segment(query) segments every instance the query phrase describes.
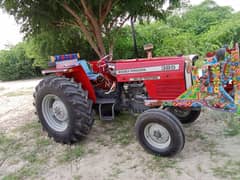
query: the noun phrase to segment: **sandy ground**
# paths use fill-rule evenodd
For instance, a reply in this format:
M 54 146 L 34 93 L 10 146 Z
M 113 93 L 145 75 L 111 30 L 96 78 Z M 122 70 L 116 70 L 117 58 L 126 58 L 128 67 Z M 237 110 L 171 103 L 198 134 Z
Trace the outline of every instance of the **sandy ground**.
M 97 179 L 101 180 L 110 179 L 154 179 L 177 179 L 181 180 L 202 179 L 240 179 L 240 137 L 238 129 L 233 129 L 240 124 L 235 124 L 230 127 L 229 123 L 231 116 L 227 114 L 205 110 L 197 121 L 190 125 L 185 125 L 184 129 L 186 136 L 186 142 L 185 147 L 181 153 L 174 157 L 170 158 L 162 158 L 153 156 L 145 152 L 137 142 L 134 135 L 134 123 L 135 119 L 126 113 L 122 115 L 113 122 L 102 122 L 97 120 L 89 136 L 82 142 L 74 146 L 61 145 L 54 142 L 41 130 L 41 126 L 37 121 L 38 119 L 34 112 L 32 93 L 35 86 L 41 81 L 37 79 L 11 82 L 0 82 L 0 179 L 8 180 L 13 179 L 88 179 L 93 180 Z

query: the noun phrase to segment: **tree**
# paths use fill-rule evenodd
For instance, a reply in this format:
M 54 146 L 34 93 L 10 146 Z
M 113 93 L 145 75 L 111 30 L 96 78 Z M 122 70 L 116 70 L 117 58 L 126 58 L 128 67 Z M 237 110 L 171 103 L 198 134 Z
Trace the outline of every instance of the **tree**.
M 27 39 L 27 43 L 26 50 L 27 55 L 33 59 L 34 59 L 34 66 L 39 66 L 43 68 L 46 68 L 48 63 L 47 62 L 49 59 L 49 55 L 59 54 L 70 53 L 80 52 L 82 57 L 86 58 L 87 59 L 97 59 L 96 55 L 90 46 L 84 38 L 79 33 L 79 28 L 63 27 L 60 29 L 52 29 L 44 31 L 42 31 L 36 35 Z
M 227 6 L 219 6 L 215 1 L 211 0 L 206 0 L 197 6 L 189 7 L 185 13 L 180 16 L 178 15 L 173 16 L 168 19 L 168 24 L 169 24 L 173 27 L 177 27 L 183 29 L 185 33 L 186 32 L 191 32 L 197 35 L 206 32 L 210 29 L 211 26 L 216 25 L 223 20 L 231 17 L 233 9 L 231 7 Z
M 14 15 L 18 23 L 22 24 L 22 32 L 26 33 L 26 35 L 32 35 L 37 34 L 46 29 L 65 26 L 74 27 L 78 27 L 81 31 L 90 45 L 99 57 L 106 55 L 106 47 L 104 41 L 105 38 L 108 43 L 109 52 L 112 52 L 115 37 L 118 31 L 130 18 L 145 17 L 163 18 L 166 12 L 162 8 L 167 1 L 168 0 L 78 0 L 43 0 L 0 0 L 0 6 L 6 10 L 9 14 Z M 169 0 L 169 10 L 180 5 L 181 0 Z

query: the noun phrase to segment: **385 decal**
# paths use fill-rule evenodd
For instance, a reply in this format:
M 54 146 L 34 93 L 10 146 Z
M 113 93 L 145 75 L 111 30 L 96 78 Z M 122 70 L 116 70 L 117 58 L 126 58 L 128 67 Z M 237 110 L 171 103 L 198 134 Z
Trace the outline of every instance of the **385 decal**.
M 165 65 L 152 67 L 138 68 L 131 69 L 127 69 L 117 70 L 117 72 L 116 72 L 118 75 L 123 74 L 128 74 L 139 73 L 152 72 L 167 71 L 174 71 L 179 70 L 180 66 L 179 64 L 168 64 L 170 65 Z

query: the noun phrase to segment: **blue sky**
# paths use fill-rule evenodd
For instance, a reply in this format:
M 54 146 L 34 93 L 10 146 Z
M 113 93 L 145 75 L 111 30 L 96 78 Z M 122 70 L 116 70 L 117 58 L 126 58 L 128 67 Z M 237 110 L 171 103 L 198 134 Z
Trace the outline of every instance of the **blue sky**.
M 0 9 L 0 22 L 1 26 L 0 31 L 0 50 L 5 48 L 6 47 L 4 46 L 9 44 L 14 45 L 21 41 L 23 36 L 19 31 L 20 31 L 20 27 L 16 23 L 14 20 L 14 18 L 5 13 Z M 219 5 L 224 6 L 232 6 L 236 11 L 240 11 L 240 1 L 238 0 L 215 0 Z M 205 0 L 190 0 L 193 5 L 199 4 L 200 3 Z

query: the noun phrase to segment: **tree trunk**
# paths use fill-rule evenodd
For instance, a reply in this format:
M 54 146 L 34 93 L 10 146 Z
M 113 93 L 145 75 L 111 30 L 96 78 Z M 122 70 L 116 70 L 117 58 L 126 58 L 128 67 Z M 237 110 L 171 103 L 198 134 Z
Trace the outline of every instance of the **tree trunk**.
M 86 17 L 85 19 L 88 23 L 88 25 L 84 24 L 84 20 L 78 15 L 78 13 L 67 4 L 66 3 L 62 4 L 65 10 L 73 16 L 75 20 L 75 26 L 78 26 L 86 38 L 86 39 L 90 45 L 99 57 L 100 58 L 106 55 L 106 50 L 104 45 L 102 33 L 101 28 L 102 25 L 100 25 L 98 20 L 93 14 L 93 13 L 86 4 L 87 3 L 83 0 L 81 0 L 82 5 L 84 10 L 84 13 Z
M 106 55 L 106 51 L 104 46 L 102 34 L 101 28 L 102 28 L 100 23 L 97 22 L 99 22 L 97 18 L 94 14 L 91 8 L 87 3 L 86 0 L 81 0 L 81 3 L 84 10 L 84 14 L 85 14 L 89 23 L 89 25 L 91 25 L 96 41 L 98 47 L 100 52 L 101 56 L 105 56 Z
M 78 26 L 84 35 L 85 35 L 86 39 L 90 45 L 99 57 L 103 56 L 102 55 L 97 45 L 92 37 L 92 36 L 88 29 L 84 24 L 81 18 L 82 17 L 79 17 L 77 13 L 65 3 L 63 4 L 62 5 L 67 12 L 68 12 L 75 18 L 76 26 Z

